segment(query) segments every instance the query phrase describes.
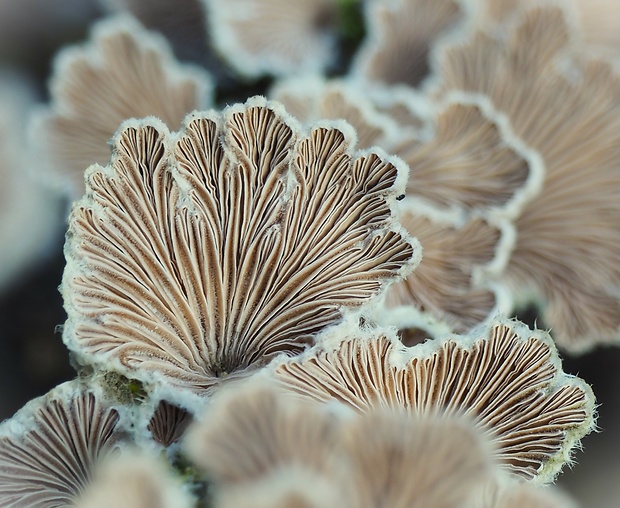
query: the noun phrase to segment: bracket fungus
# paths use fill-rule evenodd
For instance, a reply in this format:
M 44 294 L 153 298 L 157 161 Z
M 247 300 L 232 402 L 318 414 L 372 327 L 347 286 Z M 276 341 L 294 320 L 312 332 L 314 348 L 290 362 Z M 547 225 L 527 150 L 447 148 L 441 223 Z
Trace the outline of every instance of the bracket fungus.
M 614 0 L 564 0 L 561 4 L 565 10 L 575 31 L 579 33 L 580 45 L 588 52 L 593 51 L 612 58 L 617 58 L 620 50 L 620 4 Z M 545 4 L 537 0 L 481 0 L 481 17 L 484 23 L 497 23 L 499 28 L 505 23 L 509 22 L 523 10 Z M 546 5 L 553 5 L 550 1 Z
M 426 328 L 432 337 L 451 332 L 464 333 L 489 320 L 495 315 L 509 311 L 512 303 L 509 293 L 500 285 L 489 283 L 488 279 L 494 274 L 501 273 L 507 263 L 514 239 L 514 230 L 508 221 L 492 221 L 480 216 L 468 218 L 464 221 L 455 219 L 449 214 L 427 207 L 414 199 L 406 198 L 401 204 L 399 219 L 403 226 L 420 241 L 423 249 L 423 257 L 416 270 L 405 279 L 390 286 L 385 295 L 384 303 L 372 317 L 377 322 L 383 325 L 397 326 L 400 330 Z
M 305 349 L 322 329 L 340 321 L 344 313 L 376 298 L 388 284 L 409 274 L 420 260 L 420 245 L 396 222 L 392 207 L 403 190 L 407 169 L 400 161 L 371 151 L 354 152 L 354 132 L 345 122 L 319 125 L 305 133 L 280 105 L 258 97 L 226 109 L 221 115 L 211 112 L 190 114 L 181 133 L 173 134 L 157 119 L 126 122 L 115 137 L 111 164 L 105 168 L 96 166 L 87 173 L 87 195 L 75 205 L 70 217 L 62 291 L 68 316 L 62 337 L 79 362 L 117 369 L 145 381 L 162 382 L 185 393 L 203 394 L 224 379 L 244 375 L 282 353 L 293 355 Z
M 419 507 L 434 508 L 494 506 L 490 501 L 503 501 L 503 493 L 507 491 L 506 501 L 522 490 L 531 496 L 536 492 L 533 486 L 515 490 L 514 486 L 489 489 L 489 485 L 496 486 L 500 473 L 493 461 L 493 451 L 483 434 L 463 415 L 415 414 L 403 410 L 404 406 L 373 406 L 357 415 L 343 406 L 318 404 L 308 399 L 296 399 L 264 379 L 240 383 L 217 394 L 199 421 L 192 426 L 184 446 L 197 465 L 204 470 L 213 488 L 216 506 L 253 506 L 256 498 L 257 506 L 368 507 Z
M 424 326 L 432 329 L 433 335 L 448 331 L 466 332 L 500 312 L 508 312 L 512 304 L 509 292 L 498 283 L 490 283 L 487 279 L 501 276 L 516 239 L 511 221 L 540 188 L 544 176 L 541 158 L 512 134 L 507 118 L 496 111 L 484 95 L 453 92 L 428 112 L 428 123 L 434 125 L 432 133 L 407 129 L 375 106 L 374 95 L 367 96 L 353 82 L 316 80 L 289 80 L 275 87 L 271 93 L 293 109 L 301 120 L 310 121 L 323 117 L 330 118 L 343 117 L 357 129 L 364 145 L 371 146 L 376 144 L 402 158 L 410 167 L 407 191 L 399 205 L 399 219 L 406 229 L 421 242 L 424 252 L 420 266 L 406 280 L 392 286 L 388 292 L 387 303 L 393 310 L 386 314 L 381 310 L 375 319 L 381 323 L 407 328 Z
M 72 505 L 90 482 L 95 463 L 119 447 L 127 438 L 119 411 L 110 405 L 96 388 L 88 388 L 76 382 L 69 382 L 59 386 L 44 396 L 30 402 L 13 417 L 0 425 L 0 505 L 7 508 L 28 506 L 33 508 Z
M 496 458 L 507 472 L 518 477 L 542 483 L 551 481 L 565 463 L 569 462 L 571 451 L 594 426 L 594 399 L 590 387 L 579 379 L 563 373 L 553 341 L 545 332 L 533 331 L 518 322 L 496 320 L 485 328 L 466 336 L 446 337 L 409 348 L 404 347 L 393 334 L 370 331 L 345 338 L 335 333 L 321 341 L 320 345 L 298 357 L 276 362 L 263 375 L 278 382 L 279 386 L 296 394 L 318 401 L 339 401 L 362 413 L 377 407 L 405 408 L 413 414 L 462 414 L 473 419 L 496 449 Z
M 318 410 L 316 405 L 293 399 L 287 393 L 277 389 L 273 383 L 256 383 L 252 380 L 233 385 L 219 392 L 212 398 L 203 415 L 191 427 L 184 443 L 186 451 L 195 464 L 206 471 L 210 480 L 219 485 L 239 485 L 266 477 L 275 472 L 291 468 L 299 468 L 318 475 L 325 474 L 337 466 L 338 457 L 334 450 L 337 443 L 336 421 L 335 416 L 326 411 Z
M 109 140 L 124 120 L 152 115 L 161 119 L 171 128 L 177 128 L 187 114 L 196 109 L 203 109 L 211 106 L 211 80 L 207 73 L 197 67 L 176 62 L 167 43 L 160 35 L 147 31 L 129 17 L 119 17 L 102 21 L 94 26 L 90 41 L 84 45 L 64 49 L 57 55 L 50 87 L 52 104 L 33 118 L 32 141 L 40 150 L 41 159 L 47 161 L 46 170 L 55 176 L 49 180 L 59 181 L 70 188 L 73 196 L 81 196 L 84 192 L 84 170 L 93 163 L 106 164 L 110 156 Z
M 350 461 L 347 465 L 353 490 L 351 506 L 363 508 L 395 507 L 448 508 L 462 506 L 464 500 L 469 499 L 475 490 L 491 473 L 491 455 L 482 437 L 469 423 L 458 418 L 426 417 L 413 418 L 411 414 L 400 411 L 375 410 L 361 417 L 347 421 L 342 427 L 342 446 Z
M 179 441 L 187 428 L 193 420 L 192 415 L 186 410 L 161 399 L 148 419 L 147 430 L 153 440 L 157 444 L 166 448 L 170 447 Z
M 452 91 L 444 96 L 436 105 L 436 113 L 431 121 L 433 134 L 420 136 L 413 135 L 403 137 L 401 141 L 389 147 L 388 151 L 400 157 L 411 167 L 406 194 L 425 200 L 442 209 L 469 214 L 477 211 L 511 218 L 517 215 L 541 189 L 544 177 L 544 166 L 539 154 L 531 149 L 514 134 L 509 118 L 497 110 L 486 95 Z
M 551 7 L 527 9 L 501 36 L 478 31 L 458 44 L 448 44 L 437 49 L 434 65 L 436 72 L 434 95 L 440 95 L 458 89 L 487 94 L 494 106 L 508 117 L 516 135 L 540 154 L 545 168 L 545 175 L 541 189 L 515 219 L 516 237 L 515 248 L 501 280 L 509 285 L 515 298 L 522 301 L 528 299 L 542 304 L 542 315 L 545 325 L 552 328 L 555 339 L 561 347 L 577 352 L 584 351 L 599 343 L 617 343 L 620 339 L 620 199 L 620 174 L 617 165 L 620 155 L 620 80 L 611 63 L 575 51 L 576 35 L 566 19 L 567 15 L 558 4 Z
M 539 154 L 519 139 L 514 133 L 508 117 L 499 111 L 486 94 L 451 91 L 435 101 L 411 93 L 405 95 L 402 88 L 377 85 L 366 86 L 354 81 L 304 78 L 284 80 L 272 88 L 271 96 L 282 103 L 301 121 L 310 122 L 325 118 L 332 119 L 343 118 L 355 128 L 358 134 L 358 141 L 362 147 L 378 146 L 404 160 L 410 167 L 407 194 L 424 200 L 441 209 L 467 214 L 481 210 L 514 218 L 541 188 L 544 178 L 544 165 Z M 396 96 L 388 103 L 387 96 Z
M 268 73 L 281 76 L 321 71 L 332 63 L 335 55 L 339 9 L 337 0 L 203 0 L 208 7 L 208 17 L 214 43 L 221 53 L 241 75 L 254 77 Z
M 430 49 L 435 40 L 452 32 L 459 30 L 467 18 L 468 2 L 463 0 L 397 0 L 391 1 L 366 2 L 365 17 L 369 32 L 357 54 L 351 73 L 363 79 L 388 84 L 403 84 L 415 87 L 425 78 L 429 70 L 428 58 Z
M 195 506 L 194 501 L 179 480 L 172 473 L 161 458 L 153 457 L 135 450 L 126 450 L 122 455 L 118 456 L 107 457 L 99 463 L 95 469 L 92 481 L 74 504 L 74 508 L 190 508 Z

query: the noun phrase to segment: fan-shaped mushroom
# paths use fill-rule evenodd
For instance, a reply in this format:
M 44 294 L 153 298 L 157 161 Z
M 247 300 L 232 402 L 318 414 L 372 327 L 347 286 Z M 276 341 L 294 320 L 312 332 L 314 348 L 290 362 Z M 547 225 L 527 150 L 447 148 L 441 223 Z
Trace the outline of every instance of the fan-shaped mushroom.
M 214 34 L 213 41 L 221 53 L 242 75 L 253 76 L 268 73 L 279 75 L 290 75 L 302 72 L 320 71 L 333 62 L 336 48 L 336 36 L 338 20 L 338 2 L 334 0 L 203 0 L 209 8 L 208 12 L 210 28 Z
M 95 463 L 120 446 L 126 438 L 118 408 L 110 406 L 95 387 L 88 388 L 76 382 L 68 382 L 56 388 L 44 396 L 30 402 L 11 419 L 0 424 L 0 505 L 4 507 L 42 507 L 71 505 L 90 482 Z
M 416 86 L 425 78 L 429 70 L 428 55 L 434 41 L 452 31 L 458 30 L 466 17 L 467 3 L 459 0 L 398 0 L 394 1 L 366 2 L 366 19 L 368 27 L 368 34 L 357 54 L 353 66 L 352 73 L 365 79 L 387 84 L 402 84 Z
M 507 282 L 518 299 L 543 301 L 543 317 L 561 346 L 576 351 L 589 350 L 595 343 L 617 342 L 620 337 L 620 204 L 620 173 L 616 165 L 620 155 L 620 80 L 610 64 L 602 60 L 588 59 L 574 51 L 574 34 L 561 6 L 527 9 L 516 25 L 500 37 L 479 31 L 462 43 L 443 47 L 436 55 L 437 80 L 435 94 L 442 94 L 454 88 L 486 93 L 494 105 L 508 117 L 515 133 L 541 155 L 546 171 L 542 189 L 527 205 L 516 219 L 516 244 L 503 280 Z
M 114 18 L 99 23 L 94 27 L 90 42 L 84 46 L 64 49 L 57 56 L 51 86 L 52 103 L 50 107 L 42 111 L 33 121 L 33 142 L 39 147 L 41 160 L 47 161 L 49 171 L 64 184 L 70 186 L 73 196 L 81 196 L 84 191 L 84 170 L 93 163 L 105 164 L 110 158 L 109 140 L 124 120 L 152 115 L 156 116 L 175 129 L 189 112 L 210 106 L 211 80 L 205 72 L 197 68 L 177 63 L 162 36 L 148 32 L 130 18 Z
M 318 126 L 304 134 L 279 104 L 255 98 L 227 109 L 221 116 L 213 112 L 189 115 L 183 132 L 173 135 L 155 119 L 126 123 L 115 138 L 113 160 L 108 168 L 93 167 L 87 176 L 88 195 L 73 207 L 66 250 L 67 262 L 62 289 L 69 318 L 64 328 L 64 341 L 80 361 L 129 372 L 128 376 L 164 382 L 200 394 L 223 380 L 245 374 L 281 353 L 296 354 L 304 349 L 322 329 L 339 321 L 346 309 L 356 308 L 377 296 L 387 284 L 408 274 L 420 259 L 419 247 L 395 220 L 391 208 L 402 191 L 407 169 L 398 161 L 370 152 L 354 152 L 351 127 L 343 123 Z
M 590 388 L 580 380 L 563 373 L 553 342 L 546 333 L 531 330 L 516 322 L 497 320 L 486 329 L 464 336 L 426 342 L 411 348 L 404 348 L 392 334 L 369 331 L 366 337 L 356 335 L 344 339 L 336 334 L 302 356 L 279 362 L 265 374 L 278 381 L 280 386 L 299 395 L 319 401 L 338 400 L 363 413 L 375 407 L 407 408 L 412 414 L 466 414 L 476 421 L 497 449 L 497 458 L 503 465 L 505 470 L 523 478 L 544 482 L 550 481 L 570 458 L 571 449 L 593 427 L 594 399 Z

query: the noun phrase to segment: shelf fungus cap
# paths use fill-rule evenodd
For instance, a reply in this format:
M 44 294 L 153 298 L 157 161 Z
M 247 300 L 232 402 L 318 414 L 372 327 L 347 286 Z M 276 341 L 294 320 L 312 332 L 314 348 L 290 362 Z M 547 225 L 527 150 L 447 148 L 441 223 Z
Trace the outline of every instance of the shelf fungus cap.
M 318 405 L 294 399 L 286 392 L 277 389 L 273 383 L 262 383 L 251 380 L 236 384 L 217 393 L 211 400 L 206 411 L 190 428 L 184 443 L 189 458 L 204 471 L 214 488 L 217 507 L 257 506 L 286 508 L 297 503 L 303 506 L 322 508 L 344 506 L 342 486 L 331 476 L 338 468 L 336 417 Z
M 160 446 L 168 448 L 178 443 L 186 430 L 193 420 L 193 416 L 190 412 L 183 408 L 164 400 L 160 400 L 148 420 L 147 430 L 150 435 L 152 440 Z
M 337 0 L 202 0 L 207 4 L 209 25 L 213 34 L 213 42 L 221 53 L 239 73 L 246 76 L 255 77 L 265 74 L 281 76 L 322 71 L 333 62 L 336 51 L 337 28 L 339 11 Z
M 620 342 L 620 199 L 620 174 L 616 162 L 620 156 L 620 78 L 611 63 L 575 51 L 576 39 L 565 10 L 557 3 L 553 6 L 525 9 L 505 31 L 502 37 L 479 31 L 458 44 L 447 45 L 436 53 L 437 80 L 435 93 L 440 96 L 454 88 L 487 95 L 495 107 L 509 118 L 514 133 L 541 156 L 546 171 L 541 188 L 515 218 L 516 238 L 514 250 L 502 280 L 522 303 L 535 303 L 541 305 L 544 324 L 552 329 L 554 338 L 560 346 L 574 352 L 583 352 L 599 344 Z
M 416 270 L 404 279 L 390 286 L 381 305 L 375 309 L 371 317 L 378 323 L 385 326 L 395 326 L 402 330 L 414 327 L 426 328 L 434 336 L 450 332 L 465 333 L 490 320 L 500 313 L 506 313 L 512 308 L 512 300 L 507 289 L 490 280 L 503 272 L 514 246 L 515 235 L 514 228 L 509 220 L 488 218 L 480 214 L 463 218 L 459 213 L 453 214 L 427 205 L 416 198 L 406 197 L 400 204 L 399 219 L 408 232 L 419 240 L 423 250 L 423 257 Z
M 471 213 L 481 210 L 506 217 L 515 217 L 531 198 L 539 192 L 544 180 L 544 164 L 539 154 L 530 148 L 514 134 L 508 117 L 494 107 L 489 97 L 483 94 L 451 91 L 437 102 L 426 101 L 413 92 L 405 94 L 403 88 L 375 84 L 371 85 L 355 80 L 329 80 L 318 77 L 302 77 L 279 81 L 270 92 L 271 97 L 283 103 L 289 112 L 305 123 L 323 118 L 344 119 L 356 129 L 359 145 L 364 148 L 377 145 L 403 159 L 410 167 L 407 195 L 414 196 L 454 213 Z
M 620 5 L 613 0 L 568 0 L 561 2 L 555 2 L 556 5 L 561 5 L 571 22 L 573 32 L 579 43 L 586 51 L 599 53 L 612 58 L 617 58 L 620 39 Z M 482 0 L 481 18 L 484 23 L 492 22 L 497 23 L 499 30 L 509 23 L 525 9 L 533 7 L 542 3 L 535 0 Z
M 72 505 L 90 482 L 96 462 L 126 445 L 128 439 L 125 431 L 127 415 L 107 402 L 96 386 L 87 388 L 74 381 L 60 385 L 47 394 L 30 402 L 13 417 L 0 425 L 0 505 L 4 507 L 40 507 Z
M 368 33 L 355 58 L 352 70 L 353 75 L 372 81 L 393 85 L 401 84 L 415 87 L 422 82 L 429 72 L 429 52 L 435 41 L 443 37 L 450 37 L 464 28 L 470 6 L 469 2 L 457 0 L 398 0 L 389 2 L 366 2 L 365 17 L 368 28 Z
M 238 485 L 263 479 L 280 471 L 294 469 L 305 470 L 312 474 L 322 475 L 334 470 L 339 460 L 335 448 L 338 440 L 336 415 L 325 410 L 323 406 L 296 399 L 273 383 L 248 381 L 224 388 L 213 397 L 206 411 L 189 430 L 184 445 L 191 460 L 207 473 L 209 479 L 217 485 Z
M 263 379 L 251 386 L 252 381 L 232 388 L 228 393 L 220 392 L 204 416 L 204 420 L 194 426 L 185 446 L 195 462 L 206 471 L 222 506 L 245 506 L 253 496 L 270 501 L 266 506 L 292 506 L 282 500 L 304 500 L 303 506 L 337 506 L 369 508 L 383 506 L 457 507 L 492 475 L 491 453 L 480 432 L 467 419 L 460 417 L 415 416 L 405 411 L 375 407 L 360 416 L 341 407 L 318 404 L 309 400 L 294 399 Z
M 469 499 L 479 486 L 493 474 L 492 454 L 482 434 L 466 418 L 413 415 L 404 411 L 374 408 L 361 417 L 343 422 L 341 429 L 342 447 L 348 460 L 347 465 L 352 506 L 363 508 L 389 507 L 452 508 L 463 506 L 464 499 Z
M 121 455 L 107 457 L 99 463 L 95 469 L 92 481 L 74 504 L 75 508 L 189 508 L 194 506 L 194 501 L 178 479 L 172 473 L 161 458 L 136 450 L 127 450 Z
M 514 134 L 509 117 L 497 110 L 489 96 L 480 93 L 449 91 L 436 104 L 436 113 L 431 121 L 433 133 L 424 136 L 406 135 L 400 142 L 389 147 L 388 151 L 401 157 L 410 167 L 407 195 L 425 200 L 442 209 L 470 214 L 479 211 L 496 216 L 515 218 L 540 191 L 546 174 L 542 157 Z
M 297 394 L 318 401 L 338 400 L 363 413 L 377 407 L 404 408 L 414 414 L 462 414 L 473 419 L 495 448 L 496 459 L 507 473 L 540 483 L 550 482 L 565 463 L 570 462 L 571 452 L 582 437 L 594 428 L 594 397 L 589 386 L 579 379 L 563 373 L 553 341 L 545 332 L 532 331 L 523 324 L 498 318 L 489 325 L 465 336 L 446 337 L 409 348 L 404 347 L 392 333 L 367 332 L 348 337 L 326 334 L 318 346 L 299 357 L 277 362 L 262 374 L 278 381 L 280 386 Z
M 34 116 L 31 128 L 31 136 L 34 146 L 39 149 L 41 160 L 46 161 L 47 180 L 68 188 L 74 198 L 84 194 L 84 172 L 92 163 L 106 164 L 110 157 L 109 141 L 124 120 L 152 115 L 158 117 L 171 128 L 178 128 L 186 115 L 197 109 L 211 107 L 211 77 L 199 67 L 177 63 L 164 37 L 145 29 L 130 17 L 119 16 L 101 21 L 94 26 L 89 40 L 86 44 L 63 49 L 55 59 L 50 89 L 52 103 Z
M 407 166 L 377 151 L 355 152 L 353 129 L 344 122 L 320 123 L 306 133 L 280 104 L 257 97 L 223 111 L 190 114 L 181 133 L 173 134 L 157 119 L 126 122 L 114 138 L 112 163 L 106 167 L 93 166 L 87 174 L 87 195 L 73 207 L 65 251 L 68 260 L 61 287 L 68 315 L 62 338 L 80 362 L 117 370 L 199 395 L 226 379 L 245 375 L 280 354 L 296 355 L 313 342 L 317 333 L 341 320 L 346 313 L 378 298 L 389 283 L 409 275 L 421 257 L 419 245 L 396 221 L 394 208 L 406 182 Z

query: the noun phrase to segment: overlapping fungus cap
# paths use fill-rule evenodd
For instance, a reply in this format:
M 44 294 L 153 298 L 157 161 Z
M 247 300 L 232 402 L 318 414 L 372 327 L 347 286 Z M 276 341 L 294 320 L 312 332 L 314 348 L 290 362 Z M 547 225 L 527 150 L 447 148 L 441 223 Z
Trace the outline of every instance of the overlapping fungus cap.
M 74 381 L 60 385 L 46 395 L 30 402 L 11 419 L 0 424 L 0 505 L 7 508 L 28 506 L 33 508 L 72 505 L 90 482 L 95 463 L 115 450 L 122 447 L 127 438 L 123 429 L 126 424 L 121 410 L 110 404 L 95 385 L 88 387 Z
M 274 472 L 286 469 L 302 469 L 321 476 L 337 470 L 339 458 L 335 451 L 338 441 L 337 416 L 317 405 L 297 400 L 268 382 L 256 383 L 252 380 L 227 387 L 212 398 L 205 413 L 189 430 L 184 445 L 191 460 L 208 474 L 208 478 L 217 485 L 238 485 L 263 479 Z
M 552 486 L 539 487 L 535 486 L 530 483 L 511 482 L 502 480 L 492 482 L 477 495 L 468 506 L 468 508 L 521 508 L 525 507 L 538 508 L 577 508 L 577 505 L 568 497 Z
M 498 284 L 489 284 L 485 279 L 502 273 L 514 244 L 514 231 L 510 221 L 541 187 L 544 169 L 540 157 L 513 135 L 507 119 L 496 111 L 485 96 L 454 92 L 440 104 L 428 107 L 429 122 L 434 125 L 432 134 L 419 129 L 407 129 L 377 107 L 375 102 L 387 103 L 376 94 L 365 95 L 360 87 L 353 82 L 317 80 L 290 80 L 275 87 L 271 93 L 292 108 L 298 118 L 308 121 L 323 117 L 344 118 L 355 127 L 365 146 L 377 144 L 404 159 L 411 166 L 407 191 L 399 205 L 399 219 L 408 231 L 421 241 L 424 252 L 420 267 L 404 281 L 393 285 L 388 292 L 387 303 L 393 310 L 388 313 L 379 310 L 375 319 L 381 323 L 407 328 L 423 326 L 432 330 L 431 336 L 448 331 L 465 332 L 500 312 L 508 312 L 512 306 L 509 294 Z M 404 102 L 410 111 L 422 109 L 416 104 Z M 390 87 L 384 87 L 382 94 L 387 94 Z M 430 108 L 436 108 L 431 117 Z
M 188 112 L 210 106 L 211 81 L 207 74 L 197 68 L 176 63 L 166 42 L 161 36 L 147 31 L 130 18 L 119 17 L 103 21 L 95 25 L 89 42 L 83 46 L 64 49 L 57 56 L 50 88 L 51 105 L 34 118 L 32 141 L 40 147 L 40 157 L 56 180 L 70 187 L 73 194 L 79 197 L 84 191 L 84 170 L 93 163 L 106 164 L 110 157 L 109 140 L 124 120 L 152 115 L 157 116 L 172 128 L 177 128 Z
M 157 31 L 163 34 L 171 44 L 180 59 L 204 63 L 211 69 L 214 56 L 208 49 L 206 10 L 204 3 L 200 0 L 176 0 L 172 3 L 168 0 L 98 0 L 104 7 L 112 12 L 124 12 L 129 13 L 139 20 L 142 25 L 149 29 Z
M 460 29 L 464 26 L 470 6 L 469 2 L 460 0 L 398 0 L 391 2 L 366 2 L 365 18 L 368 32 L 353 64 L 352 73 L 367 80 L 390 84 L 401 84 L 416 86 L 425 78 L 429 70 L 428 57 L 430 49 L 435 40 Z
M 221 115 L 214 112 L 190 114 L 181 133 L 173 134 L 157 119 L 127 122 L 114 138 L 112 163 L 106 168 L 95 166 L 87 174 L 87 195 L 75 205 L 70 218 L 62 291 L 68 315 L 62 338 L 80 362 L 115 369 L 144 381 L 160 381 L 173 388 L 201 394 L 226 378 L 239 376 L 263 365 L 280 353 L 297 354 L 313 342 L 317 333 L 341 320 L 347 309 L 355 309 L 378 296 L 390 282 L 408 275 L 420 259 L 419 245 L 396 222 L 392 208 L 403 189 L 407 171 L 400 161 L 369 151 L 355 153 L 353 129 L 343 122 L 319 124 L 305 133 L 278 103 L 257 97 L 226 109 Z
M 582 437 L 593 429 L 594 421 L 594 400 L 590 387 L 579 379 L 563 373 L 553 341 L 545 332 L 529 330 L 524 324 L 498 318 L 488 326 L 466 336 L 457 336 L 431 341 L 409 348 L 402 346 L 394 334 L 370 331 L 345 338 L 336 334 L 323 340 L 320 345 L 301 356 L 279 362 L 262 374 L 276 380 L 282 388 L 317 401 L 339 400 L 363 414 L 377 407 L 404 408 L 414 415 L 427 414 L 463 414 L 473 419 L 496 449 L 496 459 L 506 471 L 518 477 L 542 483 L 551 481 L 564 464 L 570 461 L 571 451 Z
M 520 298 L 532 297 L 544 303 L 543 316 L 545 324 L 553 329 L 555 338 L 561 346 L 574 351 L 583 351 L 598 343 L 617 342 L 620 337 L 620 204 L 620 173 L 617 169 L 620 151 L 620 81 L 610 63 L 573 54 L 574 36 L 561 7 L 528 9 L 512 29 L 507 28 L 504 39 L 480 31 L 461 44 L 443 47 L 436 55 L 437 95 L 455 88 L 487 94 L 496 108 L 506 114 L 516 135 L 540 154 L 547 170 L 542 189 L 530 202 L 516 220 L 517 237 L 514 251 L 506 272 L 506 280 Z
M 341 80 L 328 80 L 322 77 L 312 77 L 294 78 L 278 81 L 269 93 L 271 97 L 283 103 L 287 110 L 298 119 L 306 123 L 324 119 L 344 119 L 355 128 L 360 148 L 379 146 L 388 151 L 402 135 L 402 130 L 417 130 L 423 126 L 425 119 L 418 116 L 410 104 L 402 105 L 409 113 L 408 124 L 404 125 L 379 109 L 370 94 L 356 82 Z
M 571 24 L 580 32 L 579 41 L 586 45 L 588 50 L 594 50 L 612 57 L 617 57 L 620 49 L 620 6 L 615 0 L 566 0 L 560 3 L 570 17 Z M 483 17 L 484 21 L 491 21 L 500 24 L 510 21 L 512 17 L 517 16 L 521 10 L 538 5 L 554 5 L 551 0 L 544 1 L 536 0 L 481 0 Z
M 402 203 L 399 218 L 404 227 L 421 242 L 424 256 L 416 270 L 405 279 L 390 286 L 386 294 L 383 306 L 379 307 L 373 319 L 383 325 L 396 326 L 402 330 L 425 328 L 434 337 L 450 332 L 465 333 L 498 314 L 508 312 L 513 304 L 510 294 L 498 284 L 489 283 L 487 279 L 501 272 L 505 268 L 514 240 L 514 230 L 508 221 L 492 221 L 480 216 L 471 217 L 464 220 L 427 206 L 415 199 L 405 199 Z
M 513 132 L 508 118 L 497 110 L 486 95 L 452 91 L 436 103 L 414 93 L 404 94 L 403 87 L 369 86 L 359 82 L 306 77 L 279 81 L 271 91 L 271 96 L 284 104 L 295 117 L 305 122 L 326 118 L 332 119 L 343 118 L 357 130 L 359 144 L 364 147 L 377 145 L 402 158 L 410 167 L 407 194 L 425 200 L 440 208 L 452 211 L 470 213 L 482 209 L 500 211 L 502 216 L 514 217 L 540 188 L 544 177 L 544 167 L 539 154 L 523 143 Z
M 294 499 L 304 506 L 327 506 L 364 507 L 394 506 L 447 507 L 459 506 L 491 473 L 490 455 L 477 431 L 466 421 L 456 418 L 425 417 L 418 418 L 397 409 L 372 408 L 364 415 L 350 414 L 337 406 L 329 407 L 306 400 L 294 400 L 268 384 L 250 386 L 251 381 L 214 400 L 201 423 L 194 425 L 185 447 L 197 465 L 205 470 L 223 506 L 246 506 L 254 498 L 263 500 L 266 506 L 295 506 Z
M 492 474 L 490 455 L 482 438 L 468 423 L 456 417 L 451 418 L 431 417 L 415 418 L 402 411 L 373 410 L 360 418 L 353 419 L 341 428 L 343 448 L 350 461 L 347 465 L 351 476 L 353 507 L 378 508 L 383 506 L 404 507 L 410 506 L 446 508 L 462 506 L 463 500 L 468 499 L 479 484 Z
M 19 74 L 0 71 L 0 261 L 0 294 L 19 277 L 29 265 L 31 266 L 43 257 L 53 242 L 53 237 L 60 232 L 61 213 L 57 197 L 37 181 L 30 172 L 33 162 L 26 139 L 25 129 L 27 116 L 33 107 L 35 99 L 34 87 L 26 77 Z
M 105 458 L 95 469 L 92 481 L 75 503 L 75 508 L 189 508 L 195 505 L 193 500 L 186 490 L 159 457 L 154 457 L 136 450 L 127 450 L 123 455 Z
M 148 419 L 147 430 L 152 440 L 163 447 L 169 447 L 177 443 L 193 419 L 191 414 L 187 410 L 164 400 L 160 400 L 157 404 L 155 408 Z
M 431 136 L 406 136 L 387 150 L 402 158 L 411 168 L 407 188 L 407 195 L 423 199 L 444 210 L 462 211 L 469 214 L 478 211 L 512 218 L 516 216 L 540 190 L 544 179 L 544 166 L 539 154 L 530 148 L 514 134 L 508 118 L 497 110 L 486 95 L 454 91 L 447 94 L 437 105 L 437 112 L 432 122 L 433 132 Z
M 266 73 L 282 76 L 321 71 L 333 62 L 336 46 L 336 36 L 338 19 L 338 0 L 202 0 L 207 4 L 210 29 L 213 36 L 212 42 L 240 75 L 255 77 Z

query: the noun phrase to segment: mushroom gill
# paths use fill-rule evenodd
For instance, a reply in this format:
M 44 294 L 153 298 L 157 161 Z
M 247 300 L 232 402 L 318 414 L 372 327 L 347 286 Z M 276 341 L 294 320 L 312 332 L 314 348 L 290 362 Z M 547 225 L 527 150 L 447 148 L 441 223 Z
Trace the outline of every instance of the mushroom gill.
M 377 298 L 386 285 L 409 274 L 420 259 L 419 245 L 397 224 L 392 207 L 402 192 L 407 169 L 397 160 L 384 158 L 370 151 L 354 152 L 350 127 L 338 122 L 339 129 L 324 123 L 304 133 L 279 104 L 253 97 L 244 105 L 228 107 L 221 116 L 214 112 L 190 114 L 181 133 L 171 135 L 163 124 L 153 119 L 127 122 L 115 137 L 112 163 L 106 167 L 92 167 L 87 177 L 88 194 L 74 206 L 70 219 L 62 292 L 69 317 L 62 337 L 80 362 L 118 369 L 131 377 L 160 382 L 201 394 L 228 378 L 246 374 L 282 353 L 297 354 L 314 342 L 317 332 L 340 321 L 344 312 Z

